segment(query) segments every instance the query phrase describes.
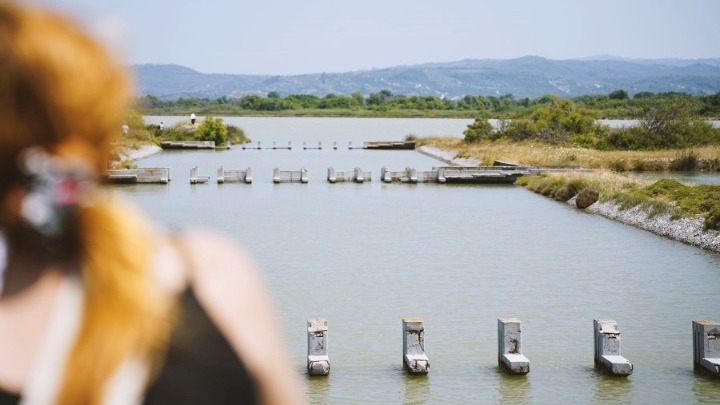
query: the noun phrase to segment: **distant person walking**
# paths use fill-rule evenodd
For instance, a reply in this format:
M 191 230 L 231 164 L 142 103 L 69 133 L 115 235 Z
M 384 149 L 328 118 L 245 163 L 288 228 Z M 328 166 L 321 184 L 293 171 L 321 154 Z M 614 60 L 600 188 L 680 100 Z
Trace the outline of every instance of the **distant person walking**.
M 191 124 L 194 125 L 196 120 L 196 115 L 193 113 L 192 112 L 190 116 Z

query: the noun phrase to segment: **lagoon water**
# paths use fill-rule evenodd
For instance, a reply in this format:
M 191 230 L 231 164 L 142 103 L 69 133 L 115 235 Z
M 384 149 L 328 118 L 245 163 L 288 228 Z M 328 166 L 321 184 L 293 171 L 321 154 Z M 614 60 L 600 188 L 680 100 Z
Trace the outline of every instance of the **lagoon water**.
M 302 375 L 308 401 L 313 404 L 525 403 L 529 404 L 582 403 L 720 403 L 720 381 L 695 374 L 692 367 L 691 319 L 719 320 L 720 256 L 571 208 L 511 185 L 477 185 L 385 184 L 379 181 L 380 167 L 429 169 L 442 164 L 415 151 L 347 150 L 347 141 L 357 145 L 369 140 L 399 140 L 409 133 L 421 136 L 440 134 L 459 136 L 469 120 L 318 118 L 225 118 L 227 122 L 243 127 L 252 139 L 265 145 L 294 143 L 294 150 L 241 150 L 163 153 L 139 162 L 145 167 L 170 167 L 174 180 L 168 185 L 119 186 L 158 222 L 171 228 L 202 225 L 222 231 L 248 248 L 261 268 L 277 308 L 295 368 Z M 622 354 L 636 365 L 632 377 L 615 379 L 593 371 L 593 318 L 615 318 L 622 334 Z M 523 328 L 523 352 L 531 362 L 531 374 L 516 378 L 497 371 L 497 317 L 520 317 Z M 402 317 L 419 316 L 425 320 L 425 345 L 431 364 L 429 376 L 407 376 L 402 369 Z M 310 317 L 328 318 L 331 373 L 327 378 L 305 378 L 306 319 Z M 371 183 L 326 183 L 327 167 L 346 170 L 358 167 L 374 172 Z M 253 184 L 215 184 L 215 172 L 220 165 L 233 169 L 253 168 Z M 272 184 L 272 167 L 294 170 L 308 168 L 309 184 Z M 191 166 L 212 178 L 209 184 L 191 186 L 188 179 Z M 324 150 L 301 150 L 302 140 L 313 146 L 322 140 Z M 171 117 L 148 117 L 147 122 L 171 122 Z M 329 148 L 337 140 L 338 150 Z

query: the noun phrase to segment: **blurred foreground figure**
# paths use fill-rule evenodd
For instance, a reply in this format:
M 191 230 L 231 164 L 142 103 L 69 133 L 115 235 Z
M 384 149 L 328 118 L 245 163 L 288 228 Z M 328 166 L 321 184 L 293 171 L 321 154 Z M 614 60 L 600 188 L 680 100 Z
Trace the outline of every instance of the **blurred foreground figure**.
M 0 243 L 0 404 L 185 404 L 298 403 L 300 396 L 296 377 L 286 355 L 276 320 L 254 264 L 234 243 L 209 231 L 190 231 L 170 236 L 155 228 L 129 203 L 120 201 L 97 183 L 109 157 L 111 144 L 121 125 L 120 116 L 129 97 L 126 73 L 103 48 L 62 17 L 30 6 L 0 2 Z

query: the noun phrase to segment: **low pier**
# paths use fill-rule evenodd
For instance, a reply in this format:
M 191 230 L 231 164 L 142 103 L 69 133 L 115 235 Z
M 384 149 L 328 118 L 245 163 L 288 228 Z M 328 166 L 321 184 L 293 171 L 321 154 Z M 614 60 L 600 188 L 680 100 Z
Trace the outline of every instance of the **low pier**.
M 195 166 L 191 169 L 190 174 L 190 184 L 201 184 L 208 183 L 210 178 L 209 176 L 203 176 L 199 175 L 199 170 L 197 166 Z
M 328 174 L 327 178 L 328 182 L 332 183 L 341 182 L 351 182 L 362 183 L 367 181 L 371 181 L 372 176 L 372 172 L 368 171 L 364 171 L 360 168 L 355 168 L 351 171 L 337 171 L 333 168 L 328 168 Z
M 163 149 L 216 149 L 215 141 L 162 141 L 159 146 Z
M 257 146 L 246 145 L 242 146 L 243 151 L 247 149 L 256 150 L 268 149 L 275 150 L 292 150 L 292 145 L 291 141 L 288 141 L 287 146 L 278 146 L 276 141 L 273 141 L 271 147 L 263 147 L 261 142 L 259 140 L 256 145 Z
M 307 320 L 307 366 L 308 374 L 312 376 L 324 376 L 330 374 L 330 362 L 328 352 L 328 333 L 327 320 L 322 318 L 311 318 Z
M 363 143 L 363 149 L 378 150 L 414 150 L 416 145 L 415 141 L 369 141 Z
M 595 368 L 604 370 L 612 375 L 623 376 L 631 375 L 633 371 L 633 364 L 621 355 L 620 344 L 620 333 L 618 329 L 617 324 L 614 320 L 606 319 L 594 319 L 594 328 L 595 357 L 594 358 Z
M 134 184 L 138 183 L 151 184 L 166 184 L 171 180 L 169 168 L 141 168 L 137 169 L 127 169 L 107 170 L 105 174 L 105 179 L 112 184 Z
M 497 183 L 512 184 L 521 176 L 530 174 L 530 171 L 525 167 L 509 166 L 487 166 L 465 167 L 447 166 L 449 167 L 435 167 L 428 171 L 420 171 L 413 168 L 406 168 L 403 170 L 391 170 L 384 166 L 381 170 L 381 180 L 385 182 L 422 183 Z
M 516 318 L 502 318 L 498 320 L 498 363 L 501 368 L 511 374 L 518 374 L 523 375 L 529 373 L 530 369 L 530 365 L 529 361 L 525 356 L 521 354 L 521 331 L 520 320 Z
M 309 146 L 308 147 L 307 142 L 303 142 L 303 150 L 321 150 L 323 149 L 321 140 L 319 141 L 316 147 Z
M 424 323 L 422 319 L 413 317 L 414 318 L 405 318 L 402 320 L 403 332 L 403 367 L 411 374 L 428 374 L 429 370 L 429 360 L 425 353 L 424 340 Z
M 701 371 L 720 377 L 720 323 L 708 320 L 692 320 L 694 370 Z
M 297 182 L 304 183 L 308 183 L 308 174 L 307 169 L 303 168 L 299 170 L 295 171 L 289 170 L 282 170 L 275 168 L 273 172 L 273 182 L 277 184 L 278 183 L 292 183 Z
M 222 165 L 218 170 L 217 175 L 217 183 L 222 184 L 224 183 L 239 182 L 247 184 L 252 184 L 252 174 L 250 166 L 244 170 L 229 169 L 225 169 Z

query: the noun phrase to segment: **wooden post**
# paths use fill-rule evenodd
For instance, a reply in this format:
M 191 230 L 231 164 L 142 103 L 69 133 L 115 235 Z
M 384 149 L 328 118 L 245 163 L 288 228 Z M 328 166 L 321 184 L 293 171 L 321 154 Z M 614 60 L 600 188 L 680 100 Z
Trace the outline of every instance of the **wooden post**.
M 425 353 L 424 342 L 424 326 L 422 318 L 406 318 L 402 320 L 403 330 L 403 366 L 410 374 L 428 374 L 429 370 L 429 360 Z
M 313 376 L 324 375 L 328 375 L 330 371 L 330 365 L 328 351 L 327 320 L 323 318 L 311 318 L 307 320 L 307 365 L 308 373 Z
M 525 356 L 521 354 L 521 324 L 519 319 L 515 318 L 502 318 L 498 320 L 498 362 L 501 368 L 512 374 L 527 374 L 530 370 L 529 360 Z
M 720 324 L 714 321 L 706 320 L 692 320 L 693 338 L 694 370 L 698 371 L 704 371 L 709 372 L 716 376 L 720 376 Z
M 595 368 L 601 368 L 613 375 L 624 376 L 632 375 L 634 365 L 621 355 L 620 344 L 620 333 L 614 320 L 604 319 L 595 319 L 594 321 L 595 364 Z

